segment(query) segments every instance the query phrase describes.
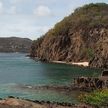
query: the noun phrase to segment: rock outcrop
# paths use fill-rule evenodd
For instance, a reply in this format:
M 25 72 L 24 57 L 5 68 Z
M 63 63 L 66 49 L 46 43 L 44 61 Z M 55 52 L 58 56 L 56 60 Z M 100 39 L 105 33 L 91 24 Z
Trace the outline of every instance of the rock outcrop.
M 55 103 L 57 102 L 53 103 L 55 102 L 52 103 L 48 101 L 49 102 L 40 101 L 42 102 L 36 101 L 33 102 L 29 100 L 16 99 L 14 98 L 6 98 L 8 99 L 0 100 L 0 108 L 95 108 L 89 105 L 83 104 L 76 105 L 72 105 L 67 103 Z
M 108 67 L 108 48 L 107 44 L 108 36 L 108 4 L 100 3 L 96 3 L 98 4 L 92 4 L 86 5 L 75 10 L 75 12 L 70 15 L 69 16 L 64 18 L 61 22 L 57 23 L 54 28 L 50 30 L 43 36 L 38 39 L 32 43 L 31 50 L 31 56 L 33 57 L 37 57 L 42 60 L 45 61 L 60 61 L 75 62 L 79 62 L 88 61 L 91 67 Z
M 101 33 L 101 37 L 97 43 L 95 44 L 97 44 L 96 47 L 97 45 L 95 52 L 95 56 L 94 54 L 93 60 L 92 58 L 89 64 L 91 67 L 95 67 L 104 68 L 102 67 L 107 68 L 108 68 L 108 30 L 104 31 L 102 29 Z
M 30 47 L 32 43 L 32 40 L 25 38 L 11 37 L 9 38 L 0 38 L 0 52 L 30 52 Z

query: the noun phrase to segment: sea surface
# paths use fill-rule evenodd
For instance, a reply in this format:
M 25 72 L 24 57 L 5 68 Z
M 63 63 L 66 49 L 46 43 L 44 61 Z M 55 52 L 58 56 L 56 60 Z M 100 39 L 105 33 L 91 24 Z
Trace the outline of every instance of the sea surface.
M 9 96 L 13 96 L 22 98 L 26 99 L 35 100 L 40 100 L 49 101 L 54 102 L 52 101 L 61 102 L 74 103 L 78 102 L 77 100 L 77 96 L 80 94 L 75 91 L 71 92 L 73 93 L 68 93 L 64 91 L 52 90 L 38 90 L 32 89 L 32 86 L 55 85 L 53 86 L 58 85 L 56 86 L 63 85 L 67 85 L 72 83 L 74 77 L 83 76 L 99 76 L 101 71 L 97 69 L 93 69 L 85 68 L 78 67 L 64 64 L 46 63 L 43 63 L 39 61 L 36 61 L 28 57 L 26 57 L 26 54 L 16 53 L 0 53 L 0 98 L 5 98 Z

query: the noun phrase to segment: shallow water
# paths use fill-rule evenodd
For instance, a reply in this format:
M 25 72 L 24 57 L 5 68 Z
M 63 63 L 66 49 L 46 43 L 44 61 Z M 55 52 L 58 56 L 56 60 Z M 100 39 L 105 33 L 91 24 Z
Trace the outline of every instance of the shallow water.
M 0 97 L 3 98 L 4 98 L 11 95 L 27 99 L 37 100 L 52 101 L 63 102 L 76 103 L 77 101 L 76 97 L 79 94 L 74 91 L 73 92 L 69 94 L 65 92 L 61 91 L 63 92 L 52 90 L 33 90 L 29 88 L 23 89 L 19 86 L 19 89 L 17 85 L 28 85 L 33 86 L 40 85 L 38 86 L 45 85 L 64 85 L 71 84 L 73 80 L 74 77 L 81 76 L 96 76 L 100 75 L 100 70 L 96 69 L 94 69 L 82 68 L 69 65 L 61 64 L 47 63 L 37 62 L 25 56 L 25 54 L 15 53 L 0 53 Z

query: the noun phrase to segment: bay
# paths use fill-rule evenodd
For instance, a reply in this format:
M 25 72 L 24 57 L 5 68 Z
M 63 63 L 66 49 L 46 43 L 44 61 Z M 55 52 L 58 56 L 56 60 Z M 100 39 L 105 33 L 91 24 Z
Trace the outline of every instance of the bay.
M 77 97 L 79 93 L 78 93 L 74 91 L 70 94 L 64 91 L 50 90 L 38 90 L 30 89 L 31 86 L 35 86 L 52 85 L 58 85 L 56 86 L 63 85 L 68 85 L 72 83 L 74 77 L 83 76 L 99 76 L 101 72 L 99 69 L 95 69 L 83 68 L 69 65 L 63 64 L 48 63 L 44 63 L 39 61 L 36 61 L 28 57 L 26 57 L 26 54 L 16 53 L 0 53 L 0 96 L 1 98 L 5 98 L 9 96 L 13 96 L 27 99 L 36 100 L 52 101 L 61 102 L 76 103 L 77 101 Z M 21 89 L 23 88 L 18 85 L 24 86 L 29 85 L 29 88 Z

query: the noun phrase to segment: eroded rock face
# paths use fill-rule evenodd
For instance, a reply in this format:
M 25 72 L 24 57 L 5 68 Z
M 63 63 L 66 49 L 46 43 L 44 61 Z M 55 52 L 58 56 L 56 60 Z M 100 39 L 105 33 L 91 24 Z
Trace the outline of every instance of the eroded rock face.
M 62 21 L 55 25 L 55 27 L 47 32 L 44 36 L 35 41 L 32 45 L 31 50 L 31 56 L 33 57 L 37 57 L 41 60 L 46 61 L 58 61 L 77 62 L 89 62 L 90 60 L 90 63 L 89 63 L 91 67 L 107 67 L 108 57 L 108 47 L 107 43 L 108 37 L 108 14 L 107 16 L 108 9 L 108 5 L 106 4 L 92 4 L 85 6 L 76 10 L 74 13 L 67 17 L 62 20 Z
M 95 46 L 97 46 L 95 51 L 95 55 L 94 56 L 92 60 L 91 58 L 90 65 L 92 67 L 106 68 L 108 68 L 108 30 L 104 31 L 103 29 L 103 34 L 102 32 L 101 37 L 97 43 L 97 45 Z
M 107 62 L 108 52 L 108 41 L 107 43 L 108 38 L 108 34 L 106 33 L 107 29 L 103 28 L 94 28 L 94 29 L 86 31 L 84 30 L 80 30 L 75 33 L 67 35 L 68 36 L 64 36 L 52 37 L 53 38 L 47 37 L 47 36 L 42 39 L 41 44 L 37 42 L 37 45 L 35 44 L 36 49 L 34 55 L 35 57 L 39 57 L 42 60 L 52 61 L 52 60 L 56 61 L 60 60 L 58 61 L 76 62 L 87 61 L 91 60 L 90 62 L 90 66 L 97 67 L 97 65 L 99 65 L 98 67 L 100 67 L 100 63 L 102 66 L 103 62 L 102 61 L 106 62 L 104 61 L 106 60 Z M 96 63 L 93 61 L 99 62 L 98 64 Z M 103 30 L 103 34 L 102 32 Z M 106 35 L 106 39 L 105 37 Z

